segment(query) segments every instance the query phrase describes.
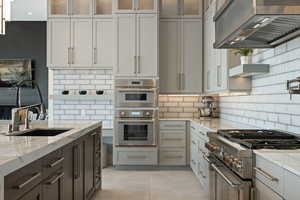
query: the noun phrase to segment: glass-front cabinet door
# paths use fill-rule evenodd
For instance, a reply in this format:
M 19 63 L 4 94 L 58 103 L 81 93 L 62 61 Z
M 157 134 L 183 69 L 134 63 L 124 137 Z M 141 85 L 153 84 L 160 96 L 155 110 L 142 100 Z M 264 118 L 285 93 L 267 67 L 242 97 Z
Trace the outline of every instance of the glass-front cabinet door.
M 202 7 L 202 0 L 160 0 L 160 13 L 161 17 L 169 18 L 187 17 L 201 17 Z
M 54 16 L 52 17 L 56 16 L 60 17 L 61 16 L 68 16 L 69 12 L 69 9 L 68 4 L 69 0 L 50 0 L 48 1 L 49 3 L 49 7 L 48 5 L 49 11 L 48 9 L 49 16 Z
M 111 15 L 112 13 L 112 0 L 95 0 L 95 9 L 94 14 L 97 15 Z
M 51 17 L 66 17 L 70 16 L 87 17 L 91 17 L 92 15 L 93 0 L 49 0 L 49 6 L 48 16 Z
M 114 12 L 119 13 L 154 13 L 158 12 L 158 8 L 157 4 L 158 0 L 114 0 L 115 4 L 114 8 Z

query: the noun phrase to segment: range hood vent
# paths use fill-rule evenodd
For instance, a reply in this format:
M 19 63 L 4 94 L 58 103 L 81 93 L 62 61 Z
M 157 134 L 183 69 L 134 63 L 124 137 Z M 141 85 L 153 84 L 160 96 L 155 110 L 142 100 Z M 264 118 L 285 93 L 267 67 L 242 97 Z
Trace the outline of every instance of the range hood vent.
M 240 0 L 227 0 L 217 12 L 214 18 L 216 29 L 216 40 L 214 46 L 216 48 L 273 48 L 287 41 L 300 36 L 300 0 L 246 0 L 248 1 Z

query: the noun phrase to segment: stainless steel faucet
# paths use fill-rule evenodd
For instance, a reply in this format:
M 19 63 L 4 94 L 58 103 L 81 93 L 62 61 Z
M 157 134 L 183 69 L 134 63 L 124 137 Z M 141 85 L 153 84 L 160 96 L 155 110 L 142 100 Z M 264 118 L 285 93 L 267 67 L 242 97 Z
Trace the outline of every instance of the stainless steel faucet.
M 29 111 L 31 108 L 35 108 L 39 109 L 40 116 L 41 115 L 45 114 L 44 106 L 41 104 L 36 104 L 32 105 L 23 107 L 17 108 L 12 109 L 12 122 L 9 128 L 9 132 L 12 133 L 10 132 L 20 131 L 20 125 L 24 124 L 24 130 L 29 129 L 30 127 Z M 25 116 L 21 116 L 20 113 L 21 111 L 25 111 Z

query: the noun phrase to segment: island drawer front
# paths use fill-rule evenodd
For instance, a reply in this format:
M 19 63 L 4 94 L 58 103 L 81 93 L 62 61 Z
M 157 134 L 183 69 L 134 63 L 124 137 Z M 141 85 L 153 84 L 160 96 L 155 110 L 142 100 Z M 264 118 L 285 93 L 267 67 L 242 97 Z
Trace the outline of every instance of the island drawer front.
M 5 176 L 4 180 L 5 188 L 5 200 L 16 200 L 23 196 L 23 195 L 29 191 L 35 186 L 39 184 L 42 180 L 42 165 L 41 160 L 38 160 L 6 176 Z
M 158 161 L 157 156 L 157 151 L 119 151 L 117 157 L 118 155 L 118 164 L 121 165 L 157 165 Z
M 186 145 L 186 133 L 182 131 L 160 131 L 160 147 L 185 147 Z
M 63 167 L 64 158 L 63 151 L 64 150 L 61 149 L 57 150 L 44 157 L 42 160 L 43 174 L 43 179 L 47 178 L 48 177 L 54 173 L 58 170 Z
M 284 190 L 284 169 L 277 165 L 269 161 L 264 159 L 259 156 L 256 156 L 256 167 L 254 171 L 255 175 L 255 177 L 263 183 L 282 196 L 283 196 Z
M 186 164 L 186 152 L 184 148 L 162 148 L 160 149 L 159 158 L 159 164 L 163 166 L 185 166 Z
M 185 131 L 186 129 L 186 121 L 160 121 L 160 130 L 181 130 Z

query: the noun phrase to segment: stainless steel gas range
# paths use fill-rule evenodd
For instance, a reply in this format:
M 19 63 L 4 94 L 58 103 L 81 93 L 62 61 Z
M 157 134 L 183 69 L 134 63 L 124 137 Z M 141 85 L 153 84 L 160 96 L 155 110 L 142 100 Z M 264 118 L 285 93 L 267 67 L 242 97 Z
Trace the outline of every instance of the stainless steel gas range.
M 253 149 L 295 149 L 300 148 L 300 142 L 298 138 L 287 133 L 273 130 L 220 130 L 216 133 L 209 133 L 209 142 L 206 143 L 206 147 L 209 151 L 209 155 L 207 160 L 210 164 L 210 200 L 247 200 L 254 199 L 254 195 L 253 176 L 255 168 L 255 163 L 253 153 Z

